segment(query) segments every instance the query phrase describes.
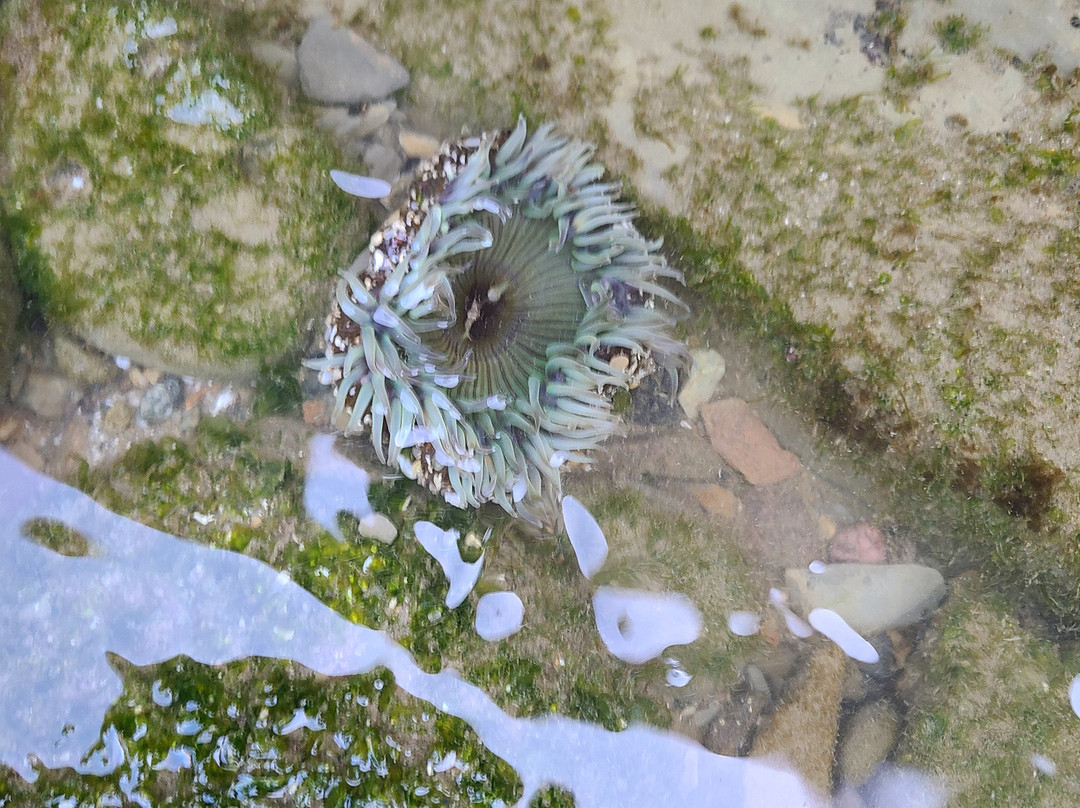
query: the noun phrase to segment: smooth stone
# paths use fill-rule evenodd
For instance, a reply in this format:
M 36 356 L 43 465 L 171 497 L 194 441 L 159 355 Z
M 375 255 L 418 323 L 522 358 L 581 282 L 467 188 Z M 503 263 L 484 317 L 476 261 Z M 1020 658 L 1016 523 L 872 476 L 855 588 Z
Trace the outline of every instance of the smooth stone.
M 20 402 L 39 417 L 48 420 L 54 420 L 62 417 L 71 400 L 76 388 L 72 382 L 62 375 L 45 371 L 35 370 L 28 375 L 20 395 Z
M 358 531 L 361 536 L 375 540 L 383 544 L 392 544 L 396 538 L 398 531 L 393 522 L 386 516 L 380 513 L 372 512 L 361 517 L 358 522 Z
M 381 51 L 357 33 L 347 28 L 335 28 L 328 17 L 322 17 L 313 21 L 301 41 L 297 54 L 302 89 L 308 97 L 324 103 L 350 105 L 384 98 L 408 85 L 409 75 L 405 68 L 393 57 Z
M 138 416 L 148 424 L 156 424 L 167 420 L 178 406 L 183 402 L 184 396 L 183 384 L 179 378 L 174 376 L 167 376 L 149 388 L 143 396 L 138 407 Z
M 887 701 L 882 700 L 861 706 L 848 723 L 837 754 L 838 780 L 852 786 L 861 786 L 890 754 L 899 734 L 900 718 L 894 706 Z
M 403 129 L 398 133 L 398 142 L 404 154 L 410 159 L 425 159 L 431 157 L 438 152 L 442 142 L 432 136 L 409 130 Z
M 753 485 L 766 485 L 782 481 L 792 476 L 800 470 L 802 464 L 795 455 L 781 447 L 776 439 L 744 400 L 729 398 L 705 405 L 700 409 L 712 446 Z
M 687 417 L 692 421 L 698 416 L 700 407 L 712 399 L 726 371 L 725 359 L 718 353 L 710 349 L 697 349 L 690 352 L 693 364 L 691 372 L 678 396 L 679 403 Z
M 373 177 L 385 180 L 392 184 L 400 176 L 404 163 L 404 159 L 397 149 L 380 142 L 375 142 L 365 148 L 363 154 L 363 160 L 365 164 L 365 173 Z
M 273 71 L 278 82 L 287 87 L 294 87 L 299 80 L 299 69 L 297 57 L 294 48 L 287 48 L 275 42 L 267 40 L 258 40 L 251 44 L 251 53 L 259 62 Z
M 785 570 L 786 587 L 791 607 L 807 618 L 813 609 L 827 609 L 836 613 L 854 630 L 865 637 L 889 629 L 901 628 L 920 620 L 940 603 L 947 593 L 942 575 L 932 568 L 913 564 L 887 565 L 861 564 L 829 564 L 818 574 L 802 568 Z

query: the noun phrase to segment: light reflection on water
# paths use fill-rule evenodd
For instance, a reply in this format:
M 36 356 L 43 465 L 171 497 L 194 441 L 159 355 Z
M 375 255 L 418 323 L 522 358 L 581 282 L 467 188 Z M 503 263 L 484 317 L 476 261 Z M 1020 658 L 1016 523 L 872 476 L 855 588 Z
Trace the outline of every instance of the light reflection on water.
M 387 667 L 400 688 L 471 725 L 487 748 L 514 767 L 525 786 L 521 806 L 549 784 L 567 789 L 581 807 L 651 805 L 673 799 L 686 806 L 808 806 L 821 804 L 796 776 L 761 760 L 720 756 L 683 737 L 640 725 L 618 733 L 557 715 L 520 719 L 505 714 L 483 691 L 449 672 L 430 674 L 418 669 L 409 653 L 381 632 L 347 621 L 281 573 L 259 561 L 228 551 L 200 546 L 111 513 L 80 492 L 34 472 L 0 449 L 0 565 L 7 573 L 6 586 L 0 589 L 0 656 L 0 760 L 33 781 L 33 756 L 47 767 L 69 766 L 85 773 L 111 772 L 123 764 L 124 749 L 105 732 L 104 747 L 84 762 L 83 757 L 101 738 L 104 713 L 122 692 L 122 681 L 107 662 L 106 651 L 142 666 L 184 655 L 209 666 L 254 656 L 291 659 L 325 675 L 340 676 Z M 82 534 L 90 548 L 84 557 L 67 557 L 26 539 L 22 531 L 28 520 L 52 519 Z M 179 746 L 167 766 L 183 767 L 185 750 Z

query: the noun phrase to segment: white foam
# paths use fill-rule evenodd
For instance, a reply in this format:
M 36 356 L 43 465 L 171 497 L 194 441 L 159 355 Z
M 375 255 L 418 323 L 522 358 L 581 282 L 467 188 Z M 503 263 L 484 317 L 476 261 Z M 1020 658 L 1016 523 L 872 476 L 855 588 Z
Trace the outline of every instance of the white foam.
M 415 523 L 414 529 L 417 540 L 439 563 L 449 581 L 449 587 L 445 600 L 447 607 L 453 609 L 458 607 L 473 589 L 482 569 L 483 553 L 475 562 L 467 563 L 462 559 L 458 546 L 459 532 L 455 530 L 443 530 L 431 522 L 421 521 Z
M 878 652 L 869 642 L 848 625 L 840 615 L 829 609 L 818 608 L 812 610 L 808 616 L 809 622 L 812 627 L 835 643 L 851 658 L 857 661 L 870 664 L 877 663 L 879 659 Z
M 167 116 L 174 122 L 186 125 L 196 126 L 212 124 L 225 131 L 244 122 L 244 116 L 241 110 L 212 88 L 204 91 L 198 96 L 187 96 L 167 112 Z
M 630 663 L 639 664 L 656 657 L 667 647 L 690 643 L 697 639 L 701 632 L 702 620 L 697 608 L 685 595 L 678 593 L 656 593 L 610 587 L 599 587 L 593 598 L 594 614 L 598 631 L 604 643 L 615 656 Z
M 202 664 L 216 665 L 250 657 L 289 659 L 325 676 L 345 676 L 386 667 L 398 688 L 467 723 L 487 749 L 513 767 L 522 783 L 521 806 L 552 785 L 571 794 L 578 808 L 622 808 L 662 804 L 739 808 L 750 805 L 818 806 L 822 804 L 797 776 L 771 761 L 715 755 L 687 737 L 639 724 L 617 732 L 562 716 L 513 717 L 502 711 L 482 690 L 449 671 L 432 674 L 419 668 L 407 651 L 383 633 L 345 619 L 288 578 L 262 562 L 229 551 L 193 544 L 108 512 L 79 491 L 35 473 L 0 448 L 0 567 L 7 574 L 0 592 L 0 610 L 6 616 L 0 642 L 5 687 L 0 689 L 0 761 L 33 781 L 36 767 L 77 767 L 101 741 L 103 716 L 124 692 L 123 680 L 108 662 L 113 653 L 141 667 L 184 655 Z M 25 523 L 39 518 L 57 519 L 89 540 L 94 551 L 86 557 L 64 557 L 24 537 Z M 132 791 L 139 788 L 139 776 L 133 772 Z
M 481 597 L 476 607 L 475 626 L 477 633 L 488 642 L 495 642 L 516 633 L 522 626 L 524 611 L 523 603 L 515 593 L 507 591 L 487 593 Z
M 757 633 L 760 629 L 761 622 L 759 616 L 753 612 L 745 611 L 735 611 L 729 614 L 727 623 L 730 631 L 739 636 L 751 636 Z
M 308 516 L 319 524 L 341 542 L 345 539 L 337 523 L 337 514 L 342 510 L 361 520 L 373 512 L 367 497 L 369 474 L 333 450 L 334 435 L 327 434 L 313 437 L 307 446 L 307 468 L 304 491 L 304 505 Z
M 608 545 L 602 530 L 594 518 L 581 503 L 571 496 L 564 496 L 561 503 L 563 519 L 567 535 L 574 550 L 581 570 L 585 578 L 590 578 L 602 568 L 608 553 Z
M 769 600 L 780 612 L 784 618 L 787 628 L 794 636 L 805 639 L 810 637 L 814 633 L 812 628 L 804 621 L 792 612 L 787 605 L 787 597 L 780 589 L 772 588 L 769 593 Z

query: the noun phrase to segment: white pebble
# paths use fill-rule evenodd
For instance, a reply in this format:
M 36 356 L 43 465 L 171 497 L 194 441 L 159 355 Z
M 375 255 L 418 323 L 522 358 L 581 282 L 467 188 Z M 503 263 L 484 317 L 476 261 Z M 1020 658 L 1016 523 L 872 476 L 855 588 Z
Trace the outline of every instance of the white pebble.
M 590 578 L 602 568 L 608 553 L 608 547 L 605 536 L 595 519 L 580 502 L 571 496 L 565 496 L 562 500 L 562 514 L 567 535 L 578 559 L 579 566 L 585 578 Z
M 336 169 L 332 169 L 329 176 L 341 190 L 356 197 L 371 199 L 379 199 L 389 195 L 391 188 L 390 183 L 380 179 L 358 175 Z
M 827 565 L 823 562 L 819 560 L 815 560 L 810 563 L 808 568 L 811 573 L 818 574 L 824 573 L 827 569 Z
M 131 361 L 129 357 L 122 355 L 115 355 L 114 361 L 117 367 L 122 370 L 129 370 L 131 366 Z
M 478 634 L 490 643 L 506 638 L 517 632 L 522 626 L 524 611 L 523 603 L 515 593 L 506 591 L 487 593 L 479 599 L 476 609 L 475 626 Z
M 443 530 L 431 522 L 421 521 L 414 525 L 415 537 L 427 551 L 438 561 L 449 581 L 449 588 L 445 601 L 448 608 L 457 608 L 473 589 L 482 569 L 483 555 L 474 562 L 468 563 L 463 560 L 458 549 L 458 539 L 460 534 L 455 530 Z
M 675 593 L 663 594 L 601 586 L 594 595 L 593 604 L 596 623 L 601 638 L 613 655 L 627 662 L 639 664 L 658 656 L 666 647 L 694 642 L 700 634 L 702 626 L 701 616 L 693 602 L 683 594 Z
M 809 622 L 812 627 L 835 643 L 851 658 L 857 661 L 871 664 L 879 662 L 879 655 L 875 648 L 864 638 L 848 625 L 840 615 L 833 611 L 828 609 L 817 608 L 812 610 L 808 616 Z
M 739 636 L 751 636 L 755 634 L 759 631 L 761 622 L 759 616 L 749 611 L 735 611 L 728 615 L 728 627 L 731 632 Z

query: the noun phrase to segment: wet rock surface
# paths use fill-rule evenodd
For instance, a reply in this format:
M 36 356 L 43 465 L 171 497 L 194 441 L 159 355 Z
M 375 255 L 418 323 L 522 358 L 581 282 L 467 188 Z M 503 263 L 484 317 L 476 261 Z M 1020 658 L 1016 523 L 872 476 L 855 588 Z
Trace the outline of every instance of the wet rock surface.
M 787 479 L 799 471 L 801 464 L 795 455 L 781 447 L 774 436 L 762 422 L 747 403 L 741 399 L 729 398 L 706 405 L 700 409 L 706 430 L 715 449 L 753 485 L 767 485 Z
M 803 569 L 787 569 L 784 575 L 792 605 L 805 617 L 814 609 L 829 609 L 840 615 L 853 629 L 865 635 L 872 635 L 891 628 L 903 628 L 921 620 L 944 599 L 946 592 L 945 582 L 940 573 L 929 567 L 910 564 L 891 565 L 827 564 L 820 572 Z
M 404 67 L 389 55 L 379 50 L 359 34 L 347 28 L 335 27 L 331 18 L 323 16 L 313 21 L 301 40 L 297 53 L 301 85 L 305 94 L 313 100 L 329 104 L 354 105 L 384 98 L 408 85 L 409 76 Z

